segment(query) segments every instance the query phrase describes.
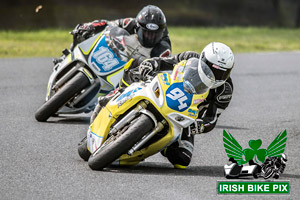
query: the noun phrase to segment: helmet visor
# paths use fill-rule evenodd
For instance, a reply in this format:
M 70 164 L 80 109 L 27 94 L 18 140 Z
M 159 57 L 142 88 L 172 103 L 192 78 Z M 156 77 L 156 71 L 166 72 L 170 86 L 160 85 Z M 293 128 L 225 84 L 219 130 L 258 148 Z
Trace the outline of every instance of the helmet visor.
M 213 73 L 215 77 L 216 82 L 219 81 L 223 81 L 227 80 L 231 72 L 232 68 L 231 69 L 227 69 L 220 66 L 212 63 L 206 59 L 205 54 L 203 57 L 202 55 L 201 61 L 205 63 L 211 70 Z
M 189 93 L 192 94 L 202 94 L 208 91 L 209 89 L 207 82 L 211 82 L 212 81 L 207 81 L 210 80 L 213 76 L 213 75 L 211 71 L 208 67 L 204 66 L 201 68 L 203 68 L 201 73 L 204 75 L 200 75 L 199 72 L 198 67 L 198 63 L 199 63 L 197 58 L 192 58 L 187 61 L 183 74 L 183 82 L 184 90 Z M 204 79 L 208 79 L 209 80 L 206 80 Z
M 154 47 L 162 38 L 163 34 L 163 30 L 154 31 L 150 31 L 146 29 L 141 27 L 138 31 L 138 36 L 139 40 L 143 46 L 148 47 Z

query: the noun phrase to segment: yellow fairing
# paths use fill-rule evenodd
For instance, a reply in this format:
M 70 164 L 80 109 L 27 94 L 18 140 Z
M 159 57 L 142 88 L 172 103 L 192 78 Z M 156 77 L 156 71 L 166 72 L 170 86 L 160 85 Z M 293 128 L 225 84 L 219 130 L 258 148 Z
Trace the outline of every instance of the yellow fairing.
M 164 92 L 168 91 L 167 90 L 170 86 L 171 85 L 175 83 L 179 83 L 183 81 L 183 71 L 187 60 L 183 60 L 175 66 L 171 75 L 164 73 L 165 74 L 167 74 L 167 75 L 167 79 L 163 77 L 166 77 L 164 74 L 162 73 L 158 75 L 159 77 L 160 83 Z M 209 93 L 209 89 L 206 93 L 200 94 L 194 94 L 192 100 L 191 104 L 188 109 L 182 112 L 176 111 L 172 109 L 171 109 L 166 105 L 164 105 L 162 112 L 163 113 L 167 112 L 165 113 L 175 112 L 188 116 L 194 119 L 198 118 L 198 110 L 197 106 L 202 102 L 205 100 Z M 165 97 L 165 103 L 166 101 L 166 95 Z
M 192 120 L 197 118 L 198 114 L 198 110 L 197 106 L 208 96 L 208 92 L 201 94 L 193 95 L 192 98 L 191 103 L 185 111 L 180 112 L 173 109 L 168 106 L 166 96 L 168 88 L 172 86 L 175 83 L 182 83 L 183 71 L 185 65 L 185 61 L 178 64 L 174 69 L 172 74 L 164 73 L 157 74 L 157 84 L 151 85 L 155 80 L 151 84 L 146 86 L 142 84 L 131 85 L 121 94 L 125 97 L 120 96 L 116 97 L 114 101 L 110 101 L 106 106 L 99 114 L 92 125 L 90 127 L 91 131 L 100 137 L 104 137 L 102 142 L 106 140 L 109 129 L 119 116 L 130 109 L 134 109 L 137 105 L 146 100 L 150 102 L 160 113 L 162 115 L 169 125 L 168 133 L 162 138 L 145 148 L 135 152 L 130 156 L 126 154 L 122 155 L 118 161 L 120 165 L 134 165 L 148 157 L 158 152 L 164 148 L 173 140 L 175 141 L 180 136 L 182 129 L 175 129 L 169 116 L 177 113 L 180 115 Z M 159 105 L 158 100 L 162 94 L 163 96 L 162 105 Z M 148 95 L 152 92 L 152 96 Z
M 115 118 L 110 117 L 110 113 L 108 109 L 105 106 L 98 115 L 94 121 L 90 126 L 89 129 L 90 127 L 91 132 L 103 139 L 102 140 L 101 144 L 106 140 L 109 130 L 109 129 L 115 120 Z M 93 151 L 89 148 L 89 144 L 88 146 L 88 150 L 92 152 Z

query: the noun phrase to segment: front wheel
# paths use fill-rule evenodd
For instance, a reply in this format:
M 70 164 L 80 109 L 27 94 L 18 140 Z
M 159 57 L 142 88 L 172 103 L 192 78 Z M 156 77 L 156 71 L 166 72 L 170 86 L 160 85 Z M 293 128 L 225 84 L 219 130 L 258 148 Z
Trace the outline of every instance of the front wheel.
M 88 79 L 83 73 L 79 72 L 69 81 L 56 93 L 36 111 L 35 116 L 36 120 L 41 122 L 45 122 L 51 116 L 52 116 L 63 106 L 71 99 L 77 94 L 81 92 L 90 83 Z
M 88 160 L 91 154 L 87 148 L 87 136 L 85 136 L 78 145 L 78 153 L 81 158 L 85 161 L 89 161 Z
M 111 136 L 111 137 L 107 139 L 105 143 L 89 157 L 88 163 L 91 169 L 96 170 L 101 170 L 110 164 L 118 158 L 123 154 L 127 153 L 129 149 L 141 139 L 145 135 L 152 130 L 154 126 L 152 120 L 146 114 L 141 114 L 137 120 L 123 133 L 119 133 L 115 136 Z
M 263 177 L 265 178 L 263 179 L 268 179 L 272 177 L 274 174 L 275 173 L 273 168 L 267 168 L 265 172 Z

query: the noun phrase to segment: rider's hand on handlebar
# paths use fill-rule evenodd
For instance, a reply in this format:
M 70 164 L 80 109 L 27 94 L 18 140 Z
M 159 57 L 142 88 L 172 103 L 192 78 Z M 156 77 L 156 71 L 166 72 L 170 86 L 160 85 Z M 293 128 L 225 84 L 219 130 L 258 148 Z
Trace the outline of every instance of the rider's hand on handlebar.
M 194 134 L 199 134 L 203 133 L 203 132 L 205 128 L 203 120 L 199 119 L 196 119 L 194 123 L 190 125 L 190 128 L 191 134 L 196 135 Z
M 158 67 L 158 63 L 155 60 L 147 59 L 145 60 L 141 63 L 139 67 L 139 71 L 140 75 L 143 80 L 145 79 L 154 72 L 157 71 Z
M 84 37 L 90 34 L 94 31 L 95 31 L 95 27 L 94 27 L 93 23 L 85 23 L 83 24 L 78 24 L 75 28 L 71 33 L 73 35 L 79 35 Z
M 95 28 L 92 23 L 86 23 L 84 24 L 78 24 L 70 34 L 74 35 L 73 36 L 73 45 L 75 45 L 83 41 L 89 37 L 94 33 L 95 29 Z

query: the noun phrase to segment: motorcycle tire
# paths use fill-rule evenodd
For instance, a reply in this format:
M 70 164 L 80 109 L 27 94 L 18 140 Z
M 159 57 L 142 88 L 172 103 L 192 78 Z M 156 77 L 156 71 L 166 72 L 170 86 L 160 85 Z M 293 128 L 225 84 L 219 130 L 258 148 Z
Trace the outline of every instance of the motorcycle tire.
M 87 148 L 87 138 L 86 135 L 78 145 L 78 152 L 79 156 L 85 161 L 89 161 L 88 160 L 91 154 Z
M 273 176 L 275 172 L 274 172 L 273 168 L 267 168 L 265 172 L 263 177 L 265 178 L 263 179 L 268 179 L 272 177 Z
M 36 120 L 40 122 L 46 122 L 48 118 L 52 116 L 73 97 L 84 89 L 90 83 L 88 79 L 83 73 L 79 72 L 70 80 L 56 93 L 47 101 L 36 111 L 35 116 Z
M 100 150 L 96 150 L 89 158 L 88 163 L 90 168 L 94 170 L 101 170 L 106 167 L 121 156 L 122 155 L 128 152 L 130 148 L 132 148 L 134 144 L 135 144 L 146 134 L 152 130 L 154 126 L 153 123 L 152 119 L 150 119 L 147 115 L 143 114 L 139 115 L 139 119 L 134 122 L 125 132 L 120 135 L 119 135 L 111 142 L 105 145 L 100 147 L 101 149 Z
M 275 179 L 279 179 L 279 174 L 277 173 L 275 174 L 274 174 L 273 178 Z

